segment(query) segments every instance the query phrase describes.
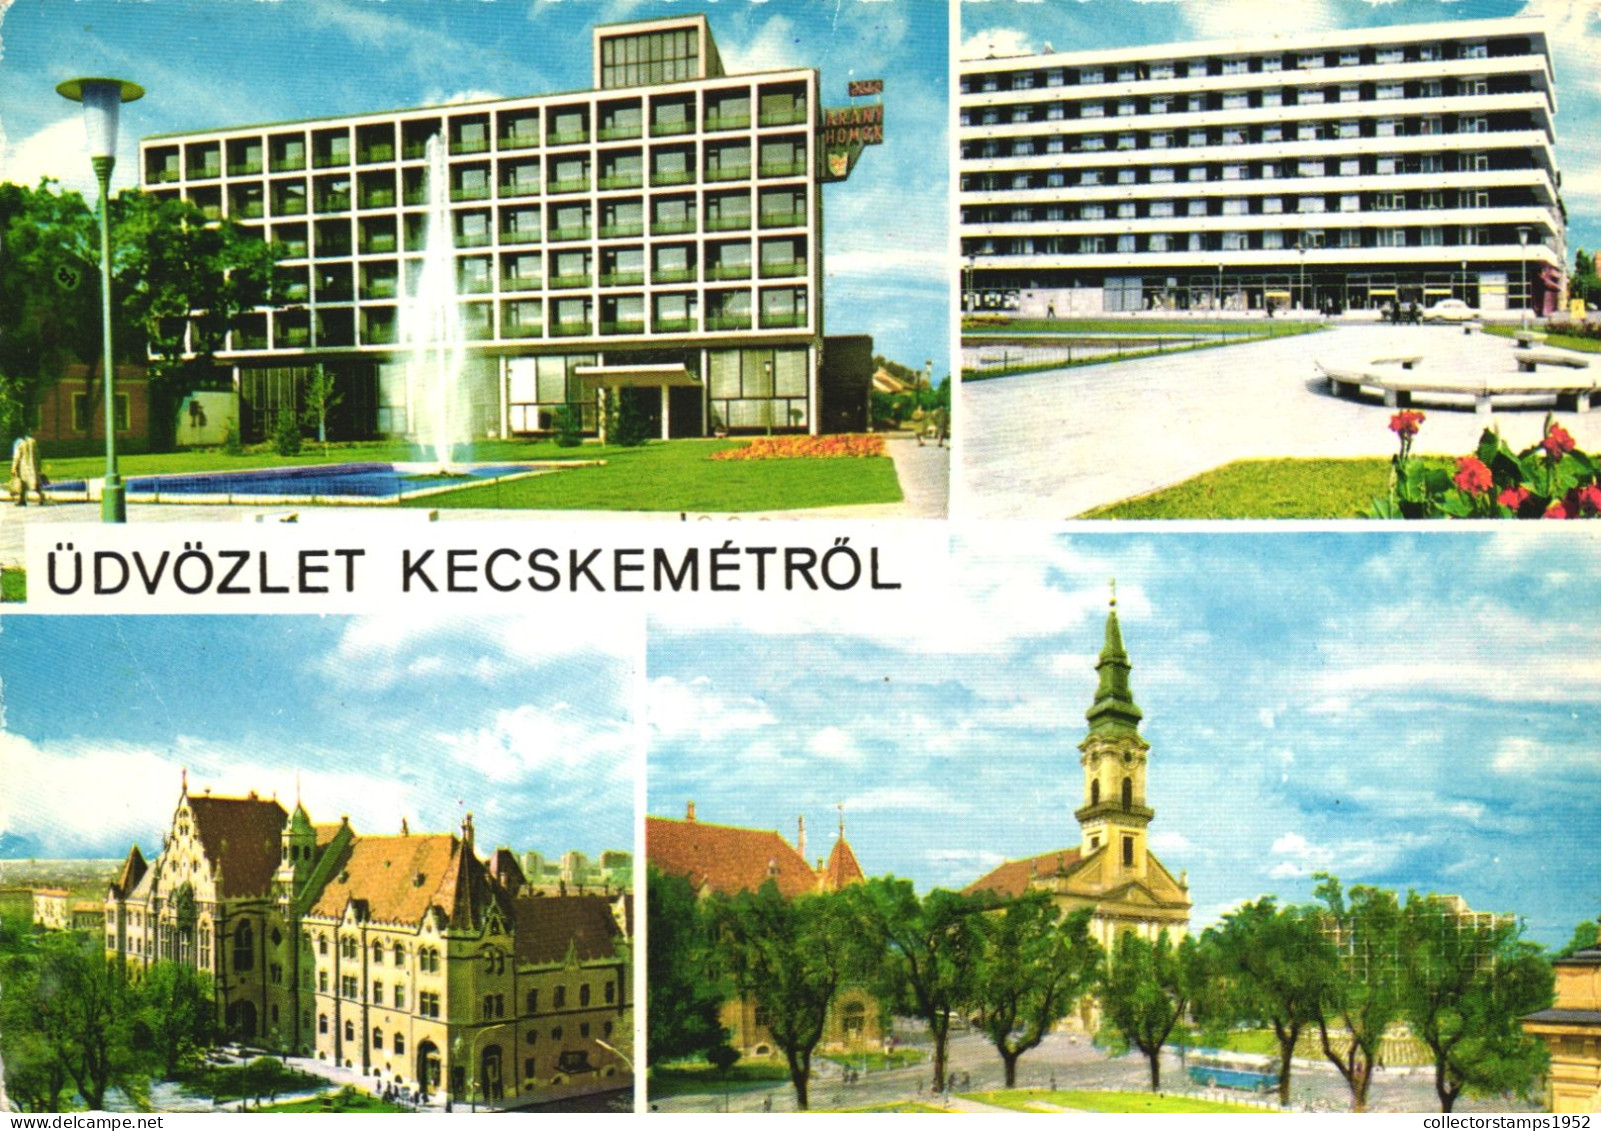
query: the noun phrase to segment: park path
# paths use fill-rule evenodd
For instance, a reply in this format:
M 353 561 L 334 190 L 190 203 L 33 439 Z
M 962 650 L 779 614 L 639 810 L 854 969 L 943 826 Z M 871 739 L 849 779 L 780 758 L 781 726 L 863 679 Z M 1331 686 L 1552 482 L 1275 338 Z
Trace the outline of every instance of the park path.
M 1313 362 L 1367 368 L 1379 358 L 1422 355 L 1419 372 L 1467 376 L 1513 373 L 1513 341 L 1445 326 L 1344 325 L 1330 330 L 1221 348 L 985 381 L 962 386 L 958 421 L 963 445 L 957 485 L 958 513 L 965 517 L 1064 518 L 1176 483 L 1231 461 L 1250 458 L 1391 456 L 1396 440 L 1387 427 L 1391 409 L 1332 397 Z M 1419 454 L 1466 454 L 1492 419 L 1461 409 L 1424 407 L 1428 417 L 1416 445 Z M 1500 408 L 1492 416 L 1514 450 L 1539 440 L 1545 408 Z M 1562 422 L 1587 451 L 1601 445 L 1601 414 L 1562 413 Z

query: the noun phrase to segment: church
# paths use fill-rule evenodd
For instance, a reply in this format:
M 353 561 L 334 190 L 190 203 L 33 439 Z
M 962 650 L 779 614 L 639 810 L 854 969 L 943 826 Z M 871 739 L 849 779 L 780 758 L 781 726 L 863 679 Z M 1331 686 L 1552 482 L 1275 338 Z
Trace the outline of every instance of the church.
M 223 1032 L 233 1041 L 358 1071 L 376 1088 L 391 1084 L 497 1108 L 630 1086 L 632 1039 L 632 907 L 626 894 L 537 896 L 506 847 L 480 859 L 470 813 L 457 834 L 412 833 L 404 820 L 396 836 L 359 834 L 348 820 L 316 824 L 298 800 L 290 813 L 275 799 L 190 794 L 186 773 L 162 850 L 148 863 L 136 845 L 106 895 L 106 950 L 133 978 L 158 960 L 179 961 L 209 976 Z
M 1175 941 L 1187 932 L 1191 906 L 1186 874 L 1175 877 L 1149 849 L 1148 830 L 1155 813 L 1147 804 L 1146 786 L 1150 747 L 1138 730 L 1143 716 L 1130 691 L 1130 663 L 1117 619 L 1115 587 L 1106 621 L 1104 643 L 1096 667 L 1099 678 L 1094 700 L 1087 712 L 1088 733 L 1078 747 L 1083 775 L 1082 805 L 1074 813 L 1080 829 L 1079 843 L 1004 863 L 967 887 L 965 893 L 990 893 L 1011 898 L 1035 890 L 1047 891 L 1064 912 L 1093 907 L 1092 934 L 1109 953 L 1119 935 L 1131 931 L 1153 940 L 1165 930 Z

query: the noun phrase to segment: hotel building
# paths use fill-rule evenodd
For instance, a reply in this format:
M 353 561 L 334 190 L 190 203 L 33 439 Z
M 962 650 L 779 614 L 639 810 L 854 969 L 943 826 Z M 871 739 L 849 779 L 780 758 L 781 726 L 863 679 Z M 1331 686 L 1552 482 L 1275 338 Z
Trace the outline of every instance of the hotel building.
M 1009 309 L 1040 317 L 1151 310 L 1363 309 L 1457 298 L 1483 310 L 1555 310 L 1564 287 L 1565 220 L 1554 148 L 1555 84 L 1544 24 L 1528 18 L 1503 18 L 1194 43 L 966 60 L 960 66 L 960 199 L 965 308 Z
M 745 430 L 838 431 L 864 426 L 872 346 L 868 338 L 823 339 L 822 183 L 846 178 L 860 145 L 843 160 L 821 146 L 824 124 L 815 68 L 727 75 L 704 15 L 604 26 L 593 29 L 594 90 L 150 137 L 141 142 L 141 188 L 187 199 L 212 218 L 228 217 L 281 248 L 286 284 L 273 307 L 251 315 L 217 356 L 234 371 L 245 437 L 259 439 L 299 392 L 315 362 L 336 369 L 342 398 L 335 411 L 342 435 L 404 434 L 412 430 L 401 359 L 405 305 L 421 274 L 429 223 L 428 142 L 437 135 L 447 148 L 448 210 L 475 435 L 548 433 L 563 405 L 580 405 L 586 431 L 597 429 L 597 390 L 618 389 L 666 438 Z M 856 104 L 881 123 L 880 106 Z

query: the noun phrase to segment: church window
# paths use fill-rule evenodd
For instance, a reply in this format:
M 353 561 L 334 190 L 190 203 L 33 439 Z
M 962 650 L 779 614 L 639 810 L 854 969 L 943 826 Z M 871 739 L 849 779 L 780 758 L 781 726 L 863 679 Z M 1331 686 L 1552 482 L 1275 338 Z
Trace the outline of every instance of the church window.
M 317 940 L 318 948 L 318 954 L 326 956 L 328 953 L 328 939 L 326 935 L 319 935 Z
M 240 922 L 234 933 L 233 965 L 236 972 L 247 972 L 253 969 L 253 953 L 254 947 L 253 932 L 249 922 Z
M 589 1006 L 591 993 L 589 983 L 580 984 L 579 991 L 579 1002 L 580 1006 Z
M 538 1014 L 539 991 L 536 989 L 531 989 L 527 992 L 526 1003 L 526 1012 L 530 1014 Z
M 1131 867 L 1134 863 L 1134 838 L 1131 836 L 1124 836 L 1122 844 L 1123 850 L 1122 854 L 1123 858 L 1123 864 Z
M 558 1041 L 562 1040 L 563 1034 L 563 1030 L 559 1025 L 551 1030 L 551 1040 Z
M 329 973 L 325 970 L 318 972 L 318 990 L 326 992 L 329 987 Z
M 328 1017 L 326 1014 L 318 1014 L 318 1032 L 321 1034 L 327 1034 L 329 1030 Z
M 604 999 L 607 1004 L 614 1004 L 616 985 L 608 980 L 604 987 Z
M 381 1029 L 375 1028 L 372 1034 L 372 1047 L 376 1050 L 382 1050 L 384 1046 L 384 1041 L 383 1034 Z
M 399 966 L 403 965 L 405 954 L 404 947 L 398 942 L 394 944 L 392 957 L 395 965 Z
M 587 1039 L 590 1035 L 590 1022 L 582 1022 L 580 1025 L 580 1038 Z
M 1090 801 L 1092 806 L 1098 804 L 1100 800 L 1100 784 L 1098 780 L 1091 781 L 1090 794 Z
M 393 988 L 393 1004 L 395 1008 L 404 1008 L 406 1003 L 405 998 L 405 987 L 400 984 L 396 984 Z
M 371 987 L 371 995 L 373 1004 L 378 1005 L 383 1005 L 384 989 L 383 983 L 374 980 Z
M 1124 777 L 1122 784 L 1122 807 L 1126 809 L 1131 808 L 1133 804 L 1133 786 L 1130 778 Z
M 354 1025 L 353 1020 L 346 1020 L 344 1024 L 344 1040 L 351 1041 L 355 1040 Z
M 557 985 L 553 991 L 553 1007 L 559 1009 L 565 1007 L 566 993 L 566 986 Z
M 374 964 L 381 965 L 383 962 L 384 950 L 383 943 L 374 941 L 372 948 L 372 960 Z

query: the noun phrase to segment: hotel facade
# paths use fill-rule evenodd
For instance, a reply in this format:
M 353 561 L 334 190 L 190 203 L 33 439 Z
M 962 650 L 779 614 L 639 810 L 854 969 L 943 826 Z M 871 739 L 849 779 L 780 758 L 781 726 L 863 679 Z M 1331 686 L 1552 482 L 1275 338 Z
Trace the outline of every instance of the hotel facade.
M 815 68 L 727 75 L 704 15 L 595 27 L 593 90 L 151 137 L 141 142 L 141 188 L 192 202 L 208 217 L 232 219 L 280 248 L 284 284 L 272 307 L 249 315 L 218 356 L 233 371 L 246 439 L 265 436 L 275 415 L 296 401 L 315 363 L 334 369 L 342 397 L 334 412 L 342 435 L 407 434 L 414 426 L 402 355 L 407 297 L 416 291 L 429 238 L 429 139 L 442 144 L 455 279 L 474 434 L 505 436 L 551 432 L 564 405 L 580 406 L 584 430 L 596 431 L 600 389 L 628 398 L 661 437 L 700 436 L 728 430 L 841 431 L 865 426 L 872 340 L 863 337 L 824 339 L 822 294 L 822 184 L 845 179 L 861 148 L 854 138 L 825 151 L 829 112 L 821 108 Z M 881 127 L 881 104 L 856 102 L 845 115 Z
M 1012 310 L 1035 318 L 1140 311 L 1306 309 L 1328 312 L 1460 299 L 1484 311 L 1554 311 L 1564 291 L 1565 223 L 1554 144 L 1555 84 L 1544 24 L 1528 18 L 1508 18 L 969 60 L 960 63 L 960 225 L 965 309 Z

